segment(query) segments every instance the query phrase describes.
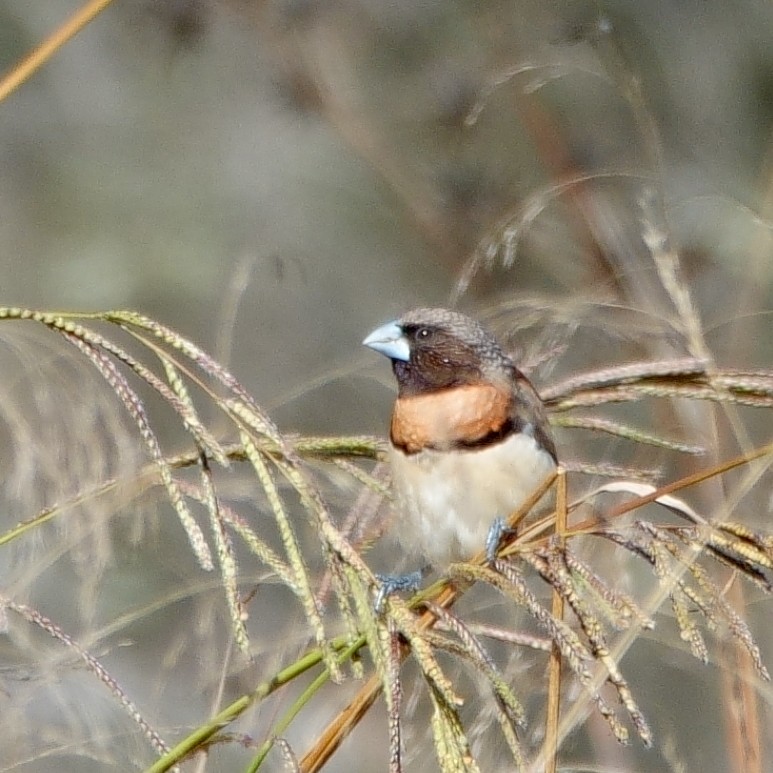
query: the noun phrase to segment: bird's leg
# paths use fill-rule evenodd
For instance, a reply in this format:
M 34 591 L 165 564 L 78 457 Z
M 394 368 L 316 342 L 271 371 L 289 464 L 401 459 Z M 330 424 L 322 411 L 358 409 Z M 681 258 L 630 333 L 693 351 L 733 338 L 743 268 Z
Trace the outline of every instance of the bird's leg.
M 515 533 L 515 531 L 507 526 L 505 520 L 501 517 L 497 516 L 492 523 L 487 535 L 485 545 L 487 562 L 492 563 L 496 558 L 498 549 L 504 537 Z
M 432 567 L 426 566 L 421 569 L 409 573 L 398 575 L 389 575 L 377 574 L 376 577 L 380 584 L 374 605 L 374 608 L 377 613 L 382 613 L 384 604 L 387 597 L 397 592 L 413 592 L 419 589 L 422 580 L 430 571 Z

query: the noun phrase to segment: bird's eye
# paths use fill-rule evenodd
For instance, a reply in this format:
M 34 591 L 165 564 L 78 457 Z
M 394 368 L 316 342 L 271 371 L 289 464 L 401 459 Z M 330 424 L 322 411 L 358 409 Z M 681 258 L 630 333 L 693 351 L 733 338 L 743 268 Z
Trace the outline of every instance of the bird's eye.
M 417 332 L 417 338 L 426 340 L 431 337 L 431 330 L 428 328 L 420 328 Z

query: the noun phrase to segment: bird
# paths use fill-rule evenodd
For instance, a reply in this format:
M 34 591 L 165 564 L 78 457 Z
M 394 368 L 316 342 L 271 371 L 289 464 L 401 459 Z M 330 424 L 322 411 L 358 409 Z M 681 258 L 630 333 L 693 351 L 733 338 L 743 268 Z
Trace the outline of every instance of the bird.
M 501 538 L 505 517 L 520 506 L 557 467 L 556 449 L 542 401 L 534 387 L 497 340 L 480 322 L 459 312 L 441 308 L 417 308 L 372 331 L 362 344 L 390 359 L 397 384 L 397 394 L 391 417 L 388 452 L 397 507 L 397 535 L 402 549 L 441 570 L 453 562 L 468 559 L 485 546 L 492 559 Z M 379 598 L 398 590 L 418 588 L 421 572 L 403 576 L 379 576 L 386 583 Z

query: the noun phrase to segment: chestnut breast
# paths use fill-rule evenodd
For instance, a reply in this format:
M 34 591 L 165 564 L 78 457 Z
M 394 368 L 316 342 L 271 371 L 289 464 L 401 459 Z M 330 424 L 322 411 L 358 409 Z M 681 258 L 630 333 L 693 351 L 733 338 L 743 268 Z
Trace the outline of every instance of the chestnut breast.
M 390 436 L 393 445 L 408 454 L 415 454 L 426 448 L 441 450 L 456 447 L 472 447 L 503 432 L 509 425 L 512 397 L 511 390 L 490 384 L 468 384 L 430 392 L 401 397 L 396 402 L 392 418 Z

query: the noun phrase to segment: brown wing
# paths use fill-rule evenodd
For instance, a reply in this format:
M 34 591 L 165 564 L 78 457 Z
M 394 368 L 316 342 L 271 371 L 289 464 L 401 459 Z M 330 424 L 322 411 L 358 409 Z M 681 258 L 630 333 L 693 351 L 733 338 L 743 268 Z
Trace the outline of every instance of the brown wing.
M 556 450 L 544 405 L 536 390 L 528 379 L 521 372 L 516 370 L 513 385 L 511 408 L 510 418 L 516 431 L 523 431 L 534 436 L 537 442 L 547 450 L 556 462 L 557 460 Z

